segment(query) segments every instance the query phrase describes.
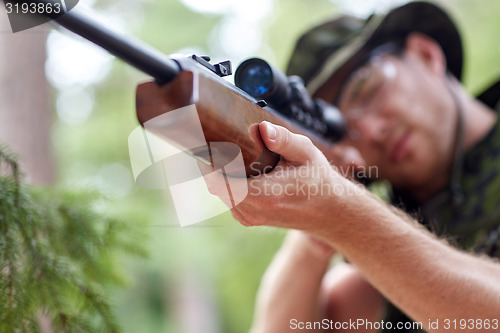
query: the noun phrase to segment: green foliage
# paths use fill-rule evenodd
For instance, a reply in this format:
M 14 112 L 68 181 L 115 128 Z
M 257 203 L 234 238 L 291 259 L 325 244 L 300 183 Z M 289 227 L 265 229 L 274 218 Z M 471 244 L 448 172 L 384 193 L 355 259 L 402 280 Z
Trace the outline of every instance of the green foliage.
M 21 184 L 16 160 L 0 150 L 0 230 L 0 332 L 38 332 L 40 323 L 45 322 L 56 332 L 117 332 L 122 331 L 115 319 L 105 291 L 106 287 L 125 284 L 117 263 L 120 254 L 144 255 L 144 250 L 138 245 L 143 237 L 137 225 L 103 213 L 99 208 L 101 199 L 95 192 L 67 191 L 33 187 Z

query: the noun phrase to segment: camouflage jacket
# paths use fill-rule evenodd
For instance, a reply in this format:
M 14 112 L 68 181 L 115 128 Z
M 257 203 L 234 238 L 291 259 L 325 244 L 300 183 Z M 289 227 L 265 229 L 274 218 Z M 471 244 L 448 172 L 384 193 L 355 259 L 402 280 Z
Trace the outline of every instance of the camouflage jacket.
M 459 203 L 455 202 L 450 190 L 445 190 L 422 203 L 417 203 L 401 195 L 394 194 L 392 203 L 405 210 L 420 221 L 436 234 L 449 240 L 450 243 L 462 249 L 500 258 L 500 119 L 494 126 L 487 135 L 470 150 L 464 153 L 462 171 L 460 179 L 461 199 Z M 500 112 L 500 81 L 477 98 L 490 107 Z M 409 321 L 407 317 L 391 304 L 389 304 L 385 320 L 393 323 Z M 418 330 L 409 330 L 408 332 L 421 332 Z

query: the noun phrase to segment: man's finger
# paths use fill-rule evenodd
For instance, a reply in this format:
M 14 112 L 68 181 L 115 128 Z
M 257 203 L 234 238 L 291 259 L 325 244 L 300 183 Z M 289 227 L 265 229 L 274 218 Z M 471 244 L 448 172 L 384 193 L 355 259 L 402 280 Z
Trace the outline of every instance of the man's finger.
M 272 124 L 266 121 L 259 124 L 259 128 L 263 142 L 268 149 L 282 156 L 286 161 L 294 163 L 303 163 L 317 158 L 318 150 L 312 143 L 310 139 L 302 135 L 295 134 L 283 127 Z

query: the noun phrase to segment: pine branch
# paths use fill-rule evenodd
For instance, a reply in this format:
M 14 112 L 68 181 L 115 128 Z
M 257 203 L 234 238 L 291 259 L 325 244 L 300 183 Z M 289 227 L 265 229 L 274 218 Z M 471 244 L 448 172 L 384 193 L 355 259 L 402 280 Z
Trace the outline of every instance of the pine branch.
M 18 168 L 14 158 L 0 149 L 0 220 L 2 233 L 0 237 L 0 332 L 39 332 L 38 321 L 41 315 L 50 319 L 52 328 L 57 332 L 121 332 L 105 293 L 106 287 L 123 284 L 122 274 L 113 263 L 119 255 L 144 254 L 145 250 L 139 247 L 137 223 L 99 213 L 94 208 L 94 203 L 104 199 L 94 192 L 72 191 L 29 187 L 21 184 Z

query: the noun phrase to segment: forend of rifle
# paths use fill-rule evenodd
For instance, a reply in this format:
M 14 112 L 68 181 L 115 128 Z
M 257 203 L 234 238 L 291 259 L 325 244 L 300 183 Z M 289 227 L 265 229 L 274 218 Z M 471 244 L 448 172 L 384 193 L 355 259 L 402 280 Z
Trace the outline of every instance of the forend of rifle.
M 321 151 L 329 158 L 332 143 L 342 137 L 345 132 L 345 126 L 342 118 L 334 106 L 312 99 L 307 93 L 299 77 L 289 78 L 262 60 L 253 60 L 253 65 L 270 71 L 267 75 L 244 79 L 242 82 L 257 80 L 258 87 L 268 88 L 273 94 L 253 95 L 251 90 L 238 88 L 221 77 L 232 73 L 230 61 L 212 64 L 209 58 L 194 56 L 177 59 L 169 57 L 140 41 L 126 37 L 107 28 L 92 18 L 90 14 L 85 14 L 74 9 L 56 17 L 48 15 L 54 22 L 100 46 L 137 69 L 150 75 L 155 81 L 140 85 L 137 90 L 137 120 L 142 124 L 160 115 L 191 105 L 195 105 L 206 142 L 226 142 L 233 143 L 240 148 L 244 159 L 247 177 L 268 171 L 277 164 L 280 158 L 265 147 L 259 135 L 258 124 L 265 120 L 285 127 L 293 132 L 308 136 Z M 248 63 L 235 73 L 238 78 L 244 78 L 245 70 L 249 74 L 256 71 L 251 69 Z M 170 124 L 170 131 L 175 132 L 182 128 L 182 124 Z M 235 149 L 228 149 L 227 158 L 234 158 Z M 189 127 L 185 127 L 183 132 L 188 137 L 192 132 Z M 46 4 L 48 0 L 30 0 L 35 3 Z M 267 80 L 272 84 L 268 86 L 258 80 Z M 197 150 L 198 156 L 211 156 Z M 218 152 L 219 156 L 225 154 Z M 22 0 L 11 0 L 17 2 Z
M 268 121 L 278 125 L 283 126 L 295 133 L 302 134 L 309 137 L 314 143 L 328 157 L 333 158 L 331 151 L 333 140 L 324 136 L 318 131 L 297 119 L 290 117 L 289 113 L 280 112 L 271 107 L 263 106 L 266 104 L 222 78 L 213 70 L 202 63 L 197 58 L 192 56 L 175 59 L 181 69 L 178 75 L 168 83 L 161 85 L 154 82 L 145 83 L 138 86 L 136 94 L 137 115 L 139 122 L 143 125 L 158 116 L 191 105 L 195 105 L 201 125 L 205 139 L 208 143 L 213 142 L 227 142 L 236 144 L 241 150 L 247 176 L 254 176 L 271 170 L 279 162 L 279 156 L 266 148 L 261 139 L 258 128 L 258 124 L 263 121 Z M 189 141 L 189 135 L 196 135 L 189 127 L 189 122 L 184 123 L 180 122 L 163 125 L 160 135 L 167 140 L 179 141 L 180 136 Z M 229 145 L 227 151 L 219 147 L 218 156 L 229 163 L 235 158 L 235 151 Z M 197 150 L 190 153 L 201 158 L 210 156 L 211 153 Z M 179 135 L 180 131 L 184 134 Z

